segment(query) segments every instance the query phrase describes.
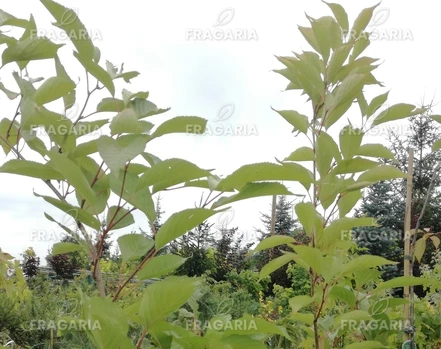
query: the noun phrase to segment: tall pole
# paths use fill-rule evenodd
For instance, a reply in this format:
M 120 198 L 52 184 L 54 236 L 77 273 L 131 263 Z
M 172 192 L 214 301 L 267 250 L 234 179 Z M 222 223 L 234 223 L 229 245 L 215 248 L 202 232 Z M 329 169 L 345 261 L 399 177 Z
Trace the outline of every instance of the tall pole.
M 409 149 L 408 169 L 407 178 L 406 210 L 404 226 L 404 276 L 410 276 L 410 257 L 411 217 L 412 190 L 413 167 L 413 163 L 414 153 L 413 149 Z M 410 323 L 410 308 L 408 303 L 404 305 L 404 315 L 405 327 Z M 403 296 L 405 300 L 409 300 L 409 286 L 405 286 Z M 405 332 L 405 340 L 409 340 L 410 338 L 409 334 Z

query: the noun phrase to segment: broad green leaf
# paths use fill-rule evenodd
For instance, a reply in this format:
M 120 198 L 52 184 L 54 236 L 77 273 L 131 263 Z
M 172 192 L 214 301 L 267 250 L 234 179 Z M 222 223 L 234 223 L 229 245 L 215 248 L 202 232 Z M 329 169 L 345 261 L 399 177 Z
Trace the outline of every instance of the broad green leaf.
M 149 132 L 153 127 L 154 125 L 148 122 L 144 121 L 139 121 L 133 109 L 128 109 L 126 108 L 116 115 L 112 120 L 110 125 L 111 135 L 114 135 L 126 133 L 130 133 L 137 134 Z
M 0 27 L 3 26 L 13 26 L 22 28 L 26 28 L 28 24 L 28 20 L 18 18 L 0 9 Z
M 76 93 L 75 89 L 74 89 L 66 95 L 63 96 L 64 107 L 65 111 L 69 109 L 74 106 L 75 103 Z M 61 77 L 72 81 L 68 75 L 58 56 L 56 56 L 55 59 L 56 72 L 58 77 Z
M 341 161 L 341 155 L 337 145 L 333 139 L 330 135 L 323 131 L 322 131 L 316 140 L 316 155 L 317 169 L 320 175 L 323 176 L 328 172 L 331 166 L 332 160 L 335 159 L 337 163 Z
M 360 37 L 360 34 L 364 31 L 371 20 L 374 11 L 376 7 L 378 7 L 380 3 L 376 5 L 362 10 L 362 11 L 358 16 L 354 22 L 353 26 L 349 34 L 349 38 L 354 41 Z
M 77 158 L 82 157 L 98 152 L 97 140 L 94 139 L 94 140 L 87 142 L 82 143 L 78 145 L 75 149 L 73 153 L 73 157 Z
M 312 28 L 306 27 L 298 26 L 298 28 L 301 33 L 307 41 L 316 52 L 320 53 L 320 51 L 317 40 L 313 31 Z
M 235 202 L 245 200 L 251 198 L 273 195 L 292 195 L 292 193 L 287 190 L 285 186 L 279 183 L 274 183 L 263 182 L 259 183 L 250 183 L 246 184 L 243 188 L 241 188 L 240 192 L 236 194 L 229 197 L 223 197 L 218 200 L 212 205 L 212 209 Z
M 317 45 L 325 63 L 327 63 L 330 54 L 331 42 L 335 39 L 332 34 L 336 34 L 332 32 L 332 23 L 335 22 L 333 18 L 329 16 L 323 16 L 323 17 L 316 19 L 309 18 L 311 25 L 312 30 L 316 39 Z M 341 33 L 339 33 L 338 38 L 341 42 Z
M 361 190 L 353 190 L 355 191 L 348 192 L 341 194 L 341 196 L 338 202 L 339 213 L 339 217 L 342 218 L 352 210 L 357 203 L 362 197 L 362 193 Z
M 309 147 L 300 147 L 289 155 L 289 156 L 284 159 L 284 161 L 314 161 L 315 157 L 313 150 Z
M 341 131 L 339 137 L 341 153 L 346 160 L 350 159 L 356 154 L 360 147 L 364 134 L 361 129 L 355 129 L 350 126 L 345 126 Z
M 440 123 L 441 125 L 441 115 L 430 115 L 430 118 L 437 122 L 438 123 Z
M 353 50 L 351 55 L 349 59 L 349 62 L 354 62 L 360 54 L 364 52 L 366 48 L 370 45 L 370 41 L 369 39 L 370 33 L 366 32 L 363 32 L 357 40 L 355 41 Z
M 3 164 L 0 168 L 0 173 L 7 173 L 19 175 L 47 180 L 64 180 L 65 178 L 61 173 L 48 165 L 26 160 L 17 160 L 13 159 Z
M 308 246 L 297 245 L 293 247 L 295 251 L 304 262 L 318 274 L 322 274 L 323 268 L 323 256 L 320 250 L 319 249 Z
M 324 209 L 328 209 L 333 203 L 337 196 L 342 190 L 344 183 L 344 179 L 337 177 L 332 171 L 321 178 L 318 183 L 318 197 Z
M 93 228 L 94 229 L 99 230 L 101 227 L 100 221 L 96 219 L 93 215 L 82 209 L 74 206 L 64 201 L 61 201 L 51 197 L 47 196 L 40 195 L 34 192 L 34 195 L 38 197 L 42 197 L 45 201 L 51 204 L 64 212 L 69 215 L 77 221 L 79 221 L 84 224 Z
M 3 83 L 0 82 L 0 91 L 4 92 L 8 98 L 8 99 L 12 100 L 16 98 L 21 94 L 11 91 L 5 87 Z
M 158 109 L 158 107 L 153 103 L 147 100 L 140 98 L 134 98 L 134 99 L 130 101 L 130 108 L 132 108 L 135 112 L 139 120 L 143 118 L 164 113 L 170 110 L 170 108 L 162 109 Z
M 323 247 L 333 242 L 341 240 L 343 236 L 356 227 L 369 226 L 377 226 L 374 218 L 368 217 L 351 218 L 347 217 L 343 217 L 333 221 L 330 225 L 325 228 L 323 234 Z
M 283 235 L 273 235 L 261 241 L 253 251 L 253 253 L 255 253 L 263 250 L 272 248 L 278 246 L 290 243 L 296 243 L 295 239 L 289 236 Z
M 430 238 L 432 241 L 436 249 L 438 249 L 441 241 L 439 240 L 441 239 L 435 236 L 431 236 Z
M 291 253 L 289 255 L 288 253 L 281 256 L 274 259 L 273 259 L 268 263 L 261 269 L 259 279 L 262 279 L 266 277 L 283 266 L 291 262 L 295 259 L 296 255 Z
M 359 105 L 360 111 L 363 117 L 366 116 L 368 105 L 364 95 L 363 92 L 360 92 L 357 96 L 357 101 Z
M 420 263 L 426 249 L 426 239 L 423 237 L 416 241 L 414 248 L 414 258 L 415 260 L 415 257 L 419 264 Z
M 129 102 L 135 98 L 137 98 L 145 100 L 148 98 L 149 94 L 149 92 L 139 92 L 135 93 L 131 92 L 126 89 L 124 89 L 123 88 L 122 93 L 123 100 L 126 106 L 130 103 Z
M 381 163 L 360 157 L 356 157 L 349 160 L 343 160 L 334 168 L 333 172 L 336 174 L 351 174 L 365 171 L 374 168 Z
M 359 292 L 361 290 L 363 286 L 364 286 L 370 282 L 375 281 L 381 276 L 382 272 L 375 269 L 364 269 L 366 270 L 361 270 L 357 272 L 354 272 L 354 279 L 356 283 L 356 288 Z
M 122 111 L 125 107 L 124 103 L 122 100 L 114 98 L 105 98 L 101 100 L 101 101 L 97 106 L 97 112 L 118 112 Z
M 163 281 L 153 283 L 147 287 L 140 304 L 139 315 L 143 325 L 148 328 L 156 322 L 163 319 L 168 315 L 176 311 L 186 303 L 196 290 L 199 280 L 194 278 L 182 277 L 170 277 Z
M 109 119 L 102 119 L 104 120 L 86 121 L 78 122 L 74 127 L 74 132 L 77 138 L 78 138 L 91 133 L 95 133 L 99 132 L 100 128 L 108 123 Z
M 399 178 L 406 178 L 406 174 L 394 167 L 389 165 L 381 165 L 371 169 L 363 173 L 358 177 L 357 182 L 375 182 L 389 180 Z
M 64 254 L 72 252 L 79 251 L 83 250 L 83 248 L 80 244 L 65 242 L 58 242 L 60 243 L 55 243 L 53 246 L 52 254 L 53 256 L 61 254 Z
M 36 104 L 41 105 L 51 102 L 60 98 L 67 95 L 75 89 L 76 85 L 72 80 L 62 77 L 52 77 L 48 79 L 38 88 L 33 97 Z
M 74 187 L 82 197 L 83 197 L 89 202 L 93 204 L 96 200 L 96 195 L 90 186 L 88 181 L 78 166 L 71 160 L 66 156 L 55 151 L 48 152 L 50 159 L 51 165 L 55 168 L 63 175 L 70 185 Z
M 113 97 L 115 94 L 115 89 L 114 84 L 111 78 L 107 72 L 90 58 L 81 55 L 75 51 L 73 54 L 86 70 L 89 73 L 93 76 L 105 86 Z
M 345 114 L 349 109 L 352 105 L 352 102 L 353 101 L 349 100 L 339 105 L 335 107 L 335 106 L 332 107 L 330 112 L 328 113 L 326 117 L 325 125 L 326 131 Z
M 121 169 L 123 169 L 127 162 L 133 160 L 136 156 L 140 154 L 144 151 L 146 144 L 146 140 L 142 138 L 138 138 L 134 139 L 132 143 L 125 147 L 120 146 L 117 141 L 107 136 L 102 136 L 96 141 L 99 153 L 104 161 L 111 171 L 117 172 Z
M 299 131 L 305 134 L 307 133 L 309 124 L 308 117 L 295 111 L 291 110 L 280 110 L 280 111 L 273 109 L 275 111 L 279 114 L 294 127 L 294 131 Z
M 167 220 L 161 227 L 157 233 L 155 240 L 156 247 L 158 250 L 173 240 L 183 235 L 200 224 L 207 219 L 220 211 L 216 211 L 208 209 L 202 208 L 195 208 L 193 209 L 188 209 L 172 214 Z
M 207 120 L 199 117 L 191 116 L 179 116 L 166 121 L 157 127 L 157 128 L 152 135 L 152 138 L 157 138 L 167 134 L 176 133 L 186 133 L 203 134 L 205 131 Z
M 310 296 L 304 295 L 300 295 L 302 296 L 297 296 L 289 299 L 289 304 L 291 308 L 293 313 L 296 313 L 301 309 L 309 305 L 313 302 L 313 300 Z
M 113 78 L 114 80 L 120 78 L 121 78 L 127 83 L 131 83 L 131 81 L 130 80 L 140 75 L 140 73 L 136 71 L 129 71 L 131 72 L 127 72 L 119 74 Z
M 368 107 L 367 112 L 367 117 L 369 117 L 373 115 L 378 109 L 379 108 L 386 102 L 388 97 L 389 91 L 376 97 L 372 99 L 372 100 Z
M 171 187 L 178 184 L 195 179 L 209 176 L 210 174 L 209 170 L 204 170 L 192 163 L 182 159 L 172 158 L 174 159 L 168 159 L 157 163 L 151 166 L 140 178 L 137 185 L 137 189 L 141 189 L 145 187 L 153 186 L 152 194 Z
M 365 74 L 351 74 L 345 78 L 342 82 L 336 89 L 334 94 L 335 98 L 333 103 L 335 108 L 346 103 L 352 102 L 356 97 L 356 96 L 360 94 L 365 83 L 366 78 Z
M 128 234 L 120 236 L 117 240 L 118 245 L 121 252 L 122 259 L 125 261 L 135 260 L 140 258 L 147 254 L 154 246 L 154 241 L 140 234 Z
M 217 188 L 218 191 L 224 191 L 232 188 L 239 189 L 243 188 L 247 183 L 257 181 L 277 180 L 278 181 L 298 181 L 302 183 L 312 183 L 313 180 L 311 172 L 302 166 L 297 164 L 284 164 L 283 166 L 271 163 L 257 163 L 255 164 L 245 165 L 235 171 L 220 182 Z
M 57 22 L 53 24 L 55 26 L 65 31 L 81 56 L 88 60 L 94 59 L 95 49 L 87 30 L 78 17 L 78 14 L 73 10 L 65 7 L 51 0 L 40 0 L 47 9 L 50 12 Z
M 137 274 L 137 278 L 141 280 L 145 280 L 155 278 L 162 277 L 174 271 L 184 264 L 187 258 L 183 258 L 177 255 L 171 254 L 166 254 L 168 255 L 163 255 L 152 258 Z
M 19 127 L 20 127 L 19 123 L 15 120 L 14 121 L 4 118 L 0 122 L 0 144 L 6 156 L 10 153 L 11 149 L 19 143 L 20 136 L 24 137 L 27 135 L 23 135 L 23 132 L 20 132 Z
M 344 328 L 349 325 L 349 321 L 354 321 L 357 323 L 363 321 L 368 321 L 372 319 L 371 315 L 366 311 L 360 310 L 356 310 L 348 312 L 336 317 L 333 322 L 334 326 L 335 329 L 340 328 Z
M 410 116 L 415 115 L 415 106 L 410 104 L 400 103 L 401 104 L 396 104 L 388 108 L 380 113 L 372 122 L 372 127 L 390 121 L 402 119 Z
M 393 262 L 386 259 L 382 257 L 373 255 L 362 255 L 356 257 L 347 263 L 342 266 L 340 270 L 340 275 L 346 275 L 351 274 L 357 271 L 364 270 L 364 269 L 378 267 L 383 265 L 398 264 L 398 262 Z
M 355 307 L 356 303 L 356 298 L 354 292 L 350 289 L 340 286 L 333 286 L 331 290 L 330 294 L 338 299 L 343 301 L 347 304 L 352 308 Z
M 328 66 L 327 73 L 327 81 L 330 82 L 335 82 L 335 77 L 340 69 L 341 69 L 349 54 L 352 48 L 352 46 L 349 42 L 348 44 L 343 45 L 334 51 L 332 55 Z
M 335 18 L 342 29 L 344 33 L 347 33 L 349 29 L 349 23 L 347 14 L 343 7 L 339 4 L 333 3 L 328 3 L 324 1 L 323 2 L 327 5 L 328 5 L 333 13 Z
M 376 291 L 395 288 L 399 288 L 407 286 L 428 285 L 434 282 L 428 279 L 423 279 L 418 277 L 412 276 L 401 276 L 385 282 L 379 283 L 374 291 L 375 292 Z
M 33 36 L 19 42 L 15 45 L 9 47 L 4 50 L 2 56 L 2 64 L 5 65 L 11 62 L 38 60 L 48 59 L 55 58 L 57 54 L 58 49 L 65 44 L 55 44 L 46 38 L 40 38 Z
M 115 230 L 123 228 L 131 225 L 135 223 L 133 216 L 129 211 L 129 210 L 121 207 L 120 206 L 119 211 L 117 206 L 113 206 L 109 208 L 107 215 L 106 224 L 107 222 L 107 227 L 111 226 L 110 230 Z
M 321 223 L 314 206 L 312 203 L 308 202 L 309 203 L 299 203 L 295 206 L 295 210 L 297 217 L 302 225 L 307 235 L 311 237 L 315 227 Z
M 365 144 L 360 146 L 360 148 L 356 151 L 356 155 L 371 157 L 390 159 L 394 159 L 394 155 L 393 154 L 388 148 L 381 144 Z

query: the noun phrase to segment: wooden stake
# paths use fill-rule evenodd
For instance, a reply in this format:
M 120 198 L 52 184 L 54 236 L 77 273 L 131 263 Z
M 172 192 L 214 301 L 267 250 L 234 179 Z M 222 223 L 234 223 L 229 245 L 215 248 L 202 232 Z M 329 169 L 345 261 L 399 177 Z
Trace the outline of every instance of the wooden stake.
M 406 210 L 404 226 L 404 276 L 410 276 L 410 248 L 411 226 L 411 213 L 412 195 L 412 191 L 413 167 L 413 163 L 414 153 L 413 149 L 409 149 L 408 169 L 407 178 Z M 410 323 L 410 309 L 409 304 L 404 304 L 404 315 L 405 327 Z M 409 300 L 409 286 L 405 286 L 403 295 L 404 299 Z M 405 340 L 409 340 L 410 336 L 405 332 Z

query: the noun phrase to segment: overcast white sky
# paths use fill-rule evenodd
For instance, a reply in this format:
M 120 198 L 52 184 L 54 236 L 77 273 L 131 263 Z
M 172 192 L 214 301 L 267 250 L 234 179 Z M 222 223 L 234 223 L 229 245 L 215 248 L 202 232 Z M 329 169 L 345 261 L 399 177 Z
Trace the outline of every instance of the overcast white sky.
M 310 107 L 297 92 L 282 92 L 288 81 L 270 70 L 283 68 L 274 55 L 290 55 L 292 51 L 311 50 L 297 29 L 297 25 L 308 25 L 305 13 L 315 18 L 330 14 L 328 7 L 319 0 L 275 1 L 271 3 L 251 1 L 232 2 L 224 1 L 113 1 L 95 0 L 91 1 L 59 0 L 64 6 L 79 9 L 79 15 L 102 54 L 102 62 L 107 59 L 118 65 L 124 62 L 126 71 L 136 70 L 142 73 L 128 87 L 118 83 L 117 88 L 125 87 L 132 91 L 150 91 L 149 99 L 160 107 L 172 107 L 167 114 L 152 118 L 153 122 L 180 115 L 196 115 L 208 119 L 212 135 L 198 136 L 171 136 L 149 143 L 147 150 L 163 159 L 174 157 L 184 158 L 219 175 L 227 175 L 244 164 L 282 159 L 303 144 L 304 140 L 293 138 L 289 125 L 272 109 L 292 109 L 310 115 Z M 440 7 L 437 1 L 421 0 L 417 3 L 383 0 L 374 21 L 379 25 L 371 28 L 380 34 L 363 55 L 379 58 L 382 64 L 375 72 L 375 76 L 387 86 L 383 89 L 375 87 L 365 90 L 368 100 L 390 89 L 389 102 L 419 104 L 425 95 L 426 102 L 433 97 L 438 101 L 437 90 L 441 73 L 437 39 Z M 1 248 L 17 257 L 29 246 L 33 246 L 43 263 L 48 249 L 60 236 L 58 227 L 45 219 L 44 212 L 50 213 L 55 219 L 63 220 L 63 214 L 32 194 L 33 190 L 41 194 L 51 194 L 40 180 L 0 174 L 0 194 Z M 248 239 L 254 238 L 253 227 L 259 227 L 260 212 L 269 212 L 271 197 L 234 204 L 234 213 L 227 214 L 230 227 L 238 226 Z M 42 33 L 59 42 L 64 42 L 58 31 L 51 26 L 52 18 L 39 1 L 16 0 L 2 2 L 0 8 L 18 17 L 27 18 L 32 12 Z M 193 206 L 201 198 L 198 190 L 187 189 L 163 194 L 163 208 L 166 212 L 164 219 L 174 212 Z M 228 31 L 239 29 L 249 40 L 196 40 L 186 36 L 199 30 L 205 33 L 219 28 L 226 36 Z M 60 50 L 66 68 L 73 79 L 84 81 L 84 75 L 77 62 L 68 56 L 72 47 L 68 45 Z M 351 24 L 362 9 L 374 5 L 375 1 L 347 1 L 338 1 L 347 10 Z M 31 77 L 55 75 L 53 65 L 44 62 L 28 66 Z M 11 102 L 1 93 L 0 100 L 1 118 L 13 116 L 18 100 Z M 6 69 L 2 69 L 0 78 L 11 90 L 17 90 L 9 74 L 17 67 L 11 63 Z M 214 28 L 221 14 L 228 8 L 234 9 L 234 18 L 227 24 Z M 226 120 L 215 122 L 224 105 L 234 105 L 234 113 Z M 372 134 L 364 141 L 384 143 L 385 128 L 381 128 L 378 134 Z M 350 113 L 352 123 L 356 125 L 360 118 L 358 108 L 353 108 Z M 137 224 L 131 228 L 147 227 L 145 218 L 137 213 Z M 88 110 L 93 111 L 103 94 L 91 100 Z M 115 231 L 114 237 L 130 232 L 128 228 Z M 1 157 L 0 162 L 11 159 L 11 155 Z M 34 231 L 44 232 L 37 239 Z

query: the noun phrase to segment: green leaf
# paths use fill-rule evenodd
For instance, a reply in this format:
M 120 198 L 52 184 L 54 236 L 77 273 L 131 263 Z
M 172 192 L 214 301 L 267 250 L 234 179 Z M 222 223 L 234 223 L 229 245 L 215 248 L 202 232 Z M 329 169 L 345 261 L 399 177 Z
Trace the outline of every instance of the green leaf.
M 174 271 L 184 264 L 187 259 L 173 254 L 168 254 L 155 257 L 152 259 L 137 273 L 137 277 L 141 280 L 145 280 L 155 278 L 162 277 Z
M 77 13 L 73 10 L 65 7 L 51 0 L 40 0 L 42 3 L 57 21 L 53 25 L 65 31 L 68 36 L 76 48 L 81 56 L 88 60 L 92 60 L 94 58 L 95 48 L 89 35 L 87 30 L 78 17 Z
M 335 78 L 337 74 L 342 67 L 348 56 L 351 50 L 352 46 L 351 44 L 345 44 L 334 51 L 332 55 L 328 66 L 327 73 L 327 81 L 331 82 L 335 82 Z
M 357 323 L 363 321 L 368 321 L 372 319 L 371 315 L 366 311 L 360 310 L 355 310 L 343 314 L 339 316 L 337 316 L 334 320 L 334 328 L 336 329 L 344 327 L 348 325 L 348 321 L 354 321 Z
M 109 74 L 105 70 L 92 60 L 92 58 L 85 57 L 75 51 L 73 54 L 86 70 L 86 71 L 92 75 L 106 87 L 113 97 L 115 94 L 115 89 L 114 84 Z
M 19 175 L 47 180 L 64 180 L 65 177 L 62 174 L 46 164 L 43 164 L 31 161 L 25 160 L 17 160 L 13 159 L 3 164 L 0 168 L 0 173 L 7 173 Z
M 341 218 L 342 218 L 351 211 L 358 202 L 362 197 L 362 194 L 361 190 L 356 190 L 342 194 L 338 202 L 339 216 Z
M 135 112 L 138 118 L 140 119 L 151 116 L 164 113 L 170 110 L 170 108 L 162 109 L 158 109 L 158 107 L 153 103 L 147 100 L 140 98 L 134 98 L 134 99 L 130 101 L 130 108 L 132 108 Z
M 313 31 L 312 28 L 306 27 L 298 26 L 298 28 L 301 33 L 307 41 L 315 51 L 320 53 L 320 52 L 317 40 Z
M 368 170 L 376 167 L 381 163 L 360 157 L 356 157 L 349 160 L 343 160 L 334 168 L 333 172 L 336 174 L 351 174 L 360 172 Z
M 272 248 L 278 246 L 290 243 L 296 243 L 295 239 L 289 236 L 283 235 L 273 235 L 261 241 L 253 251 L 253 253 L 255 253 L 263 250 Z
M 76 87 L 75 83 L 71 80 L 64 77 L 52 77 L 48 79 L 38 88 L 33 97 L 36 104 L 41 105 L 51 102 L 67 95 L 73 91 Z
M 249 183 L 242 188 L 239 193 L 236 194 L 229 197 L 223 197 L 218 200 L 212 205 L 212 209 L 235 202 L 245 200 L 251 198 L 274 195 L 292 195 L 292 193 L 287 190 L 285 186 L 279 183 L 274 183 L 263 182 L 259 183 Z
M 133 109 L 128 109 L 126 108 L 116 115 L 112 120 L 110 127 L 112 136 L 119 134 L 128 133 L 139 134 L 148 132 L 152 129 L 154 125 L 145 121 L 139 121 Z
M 168 315 L 176 311 L 186 303 L 196 290 L 199 280 L 197 279 L 185 277 L 170 277 L 163 281 L 153 283 L 147 287 L 140 304 L 139 314 L 142 324 L 146 328 L 148 328 L 156 322 L 163 319 Z
M 295 211 L 297 216 L 305 231 L 308 236 L 312 236 L 312 234 L 316 226 L 321 223 L 314 206 L 312 203 L 308 202 L 309 203 L 298 203 L 295 207 Z
M 337 106 L 333 106 L 328 114 L 327 114 L 325 122 L 325 125 L 326 131 L 345 114 L 349 109 L 352 105 L 352 102 L 353 101 L 349 100 Z
M 333 139 L 325 132 L 323 130 L 317 138 L 316 143 L 316 154 L 317 170 L 321 176 L 325 176 L 328 172 L 331 166 L 332 161 L 334 158 L 337 162 L 341 162 L 341 155 L 337 145 Z
M 135 93 L 131 92 L 126 89 L 123 89 L 122 91 L 122 95 L 124 102 L 126 106 L 128 105 L 130 101 L 136 98 L 143 99 L 141 100 L 145 100 L 148 98 L 149 94 L 149 92 L 139 92 Z
M 97 144 L 98 150 L 102 158 L 111 171 L 116 172 L 124 168 L 125 164 L 129 161 L 133 160 L 136 156 L 140 154 L 144 151 L 147 141 L 142 138 L 138 138 L 134 139 L 131 143 L 125 147 L 121 147 L 118 142 L 110 137 L 106 136 L 102 136 L 97 140 Z
M 50 156 L 52 166 L 54 167 L 63 175 L 70 185 L 74 187 L 82 197 L 86 199 L 88 202 L 93 204 L 96 200 L 96 195 L 90 186 L 88 181 L 78 166 L 71 160 L 66 156 L 55 151 L 52 151 L 48 153 L 49 158 Z
M 202 208 L 195 208 L 193 209 L 188 209 L 172 214 L 167 220 L 161 227 L 157 233 L 155 239 L 156 247 L 158 250 L 167 244 L 171 241 L 183 235 L 187 232 L 194 228 L 207 219 L 220 211 L 216 211 L 208 209 Z
M 64 107 L 65 111 L 69 109 L 74 106 L 75 103 L 76 93 L 75 89 L 63 96 Z M 67 73 L 58 56 L 56 56 L 55 59 L 56 72 L 58 77 L 67 78 L 65 79 L 71 80 Z
M 367 112 L 367 117 L 369 117 L 373 115 L 378 109 L 379 108 L 386 102 L 388 97 L 389 91 L 376 97 L 372 99 L 372 100 L 368 107 Z
M 182 159 L 173 158 L 175 159 L 169 159 L 156 163 L 142 175 L 137 185 L 137 189 L 141 189 L 153 185 L 153 189 L 152 194 L 171 187 L 178 184 L 195 179 L 209 176 L 210 172 L 202 169 L 192 163 Z
M 369 157 L 381 158 L 390 159 L 394 159 L 394 155 L 393 154 L 388 148 L 381 144 L 364 144 L 366 145 L 361 145 L 359 149 L 356 151 L 356 155 L 364 156 Z
M 287 157 L 282 161 L 314 161 L 315 158 L 314 153 L 312 148 L 308 147 L 300 147 L 293 152 Z
M 83 250 L 83 247 L 81 245 L 74 243 L 65 242 L 61 242 L 59 243 L 55 243 L 53 246 L 52 254 L 53 256 L 61 254 L 64 254 L 72 252 L 79 251 Z
M 112 227 L 108 230 L 115 230 L 123 228 L 131 225 L 135 223 L 133 216 L 129 211 L 129 210 L 121 207 L 120 206 L 118 211 L 118 206 L 111 206 L 108 211 L 106 220 L 108 228 L 110 226 Z
M 301 295 L 289 299 L 289 304 L 291 308 L 293 313 L 296 313 L 301 309 L 311 304 L 312 304 L 313 301 L 311 297 L 306 295 Z
M 97 112 L 119 112 L 123 110 L 125 108 L 124 101 L 114 98 L 105 98 L 101 100 L 101 101 L 97 106 Z
M 410 116 L 415 115 L 415 106 L 410 104 L 401 103 L 392 106 L 388 108 L 379 114 L 372 122 L 372 126 L 378 125 L 390 121 L 402 119 Z
M 441 115 L 430 115 L 430 118 L 437 122 L 438 123 L 440 123 L 441 125 Z
M 355 129 L 348 125 L 344 127 L 340 133 L 339 137 L 340 143 L 340 147 L 343 157 L 347 160 L 352 158 L 356 154 L 360 147 L 364 134 L 361 129 Z
M 356 96 L 360 94 L 365 83 L 366 78 L 366 74 L 352 74 L 347 76 L 337 88 L 334 94 L 335 96 L 333 104 L 335 108 L 340 105 L 351 102 L 356 98 Z
M 441 241 L 440 238 L 439 238 L 435 236 L 431 236 L 430 238 L 432 241 L 436 249 L 438 249 Z
M 122 259 L 125 261 L 135 260 L 140 258 L 147 254 L 154 246 L 154 241 L 147 238 L 140 234 L 127 234 L 121 236 L 117 239 L 118 245 L 121 252 Z
M 292 253 L 288 253 L 281 256 L 274 259 L 273 259 L 262 268 L 260 274 L 259 278 L 260 280 L 266 277 L 283 266 L 293 261 L 296 257 L 296 255 Z
M 176 133 L 186 133 L 203 134 L 205 131 L 207 120 L 199 117 L 191 116 L 179 116 L 166 121 L 157 127 L 157 128 L 152 135 L 152 138 L 157 138 L 167 134 Z
M 4 151 L 7 156 L 10 152 L 12 147 L 13 147 L 19 143 L 20 136 L 24 138 L 23 132 L 20 133 L 19 129 L 20 125 L 16 120 L 13 121 L 5 118 L 0 121 L 0 144 Z
M 245 165 L 235 171 L 220 182 L 217 188 L 218 191 L 223 191 L 231 188 L 240 189 L 244 187 L 248 182 L 272 180 L 283 181 L 298 181 L 304 183 L 312 183 L 312 173 L 301 165 L 295 164 L 285 164 L 282 166 L 271 163 L 257 163 L 255 164 Z
M 375 182 L 389 180 L 399 178 L 407 178 L 406 174 L 399 170 L 393 166 L 387 165 L 381 165 L 371 169 L 363 173 L 358 177 L 357 182 Z
M 343 217 L 333 221 L 330 225 L 325 228 L 323 232 L 323 237 L 322 242 L 324 247 L 325 246 L 333 242 L 342 240 L 342 236 L 356 227 L 369 226 L 376 226 L 376 222 L 374 218 L 368 217 L 351 218 L 347 217 Z
M 351 55 L 349 59 L 349 62 L 354 62 L 354 61 L 360 54 L 364 52 L 366 48 L 370 45 L 370 41 L 369 39 L 370 33 L 366 32 L 363 32 L 359 38 L 355 41 L 353 50 Z
M 359 105 L 360 111 L 363 117 L 364 115 L 365 117 L 368 107 L 367 102 L 363 93 L 364 92 L 360 92 L 357 96 L 357 101 Z
M 8 25 L 22 28 L 26 28 L 28 24 L 28 21 L 24 19 L 20 19 L 0 9 L 0 27 L 2 26 L 6 26 Z
M 350 289 L 344 288 L 346 287 L 337 286 L 333 286 L 331 290 L 330 294 L 338 299 L 343 301 L 348 304 L 351 308 L 355 307 L 356 303 L 356 298 L 354 292 Z
M 324 1 L 323 2 L 327 5 L 328 5 L 331 10 L 333 13 L 335 18 L 340 26 L 345 33 L 349 30 L 349 23 L 347 14 L 343 7 L 339 4 L 333 3 L 328 3 Z
M 0 82 L 0 90 L 5 93 L 8 98 L 8 99 L 12 100 L 16 98 L 20 95 L 20 93 L 16 93 L 12 91 L 11 91 L 5 87 L 3 83 Z
M 320 250 L 319 249 L 308 246 L 297 245 L 293 247 L 295 251 L 306 264 L 311 268 L 318 274 L 322 274 L 323 268 L 323 256 Z
M 309 124 L 308 117 L 295 111 L 291 110 L 281 110 L 279 111 L 272 108 L 275 111 L 279 114 L 294 127 L 294 131 L 299 131 L 305 134 L 307 133 Z
M 418 262 L 419 263 L 420 263 L 426 249 L 426 239 L 423 237 L 416 241 L 414 248 L 414 259 L 416 258 Z
M 380 3 L 378 3 L 378 4 L 369 8 L 363 9 L 354 22 L 353 26 L 349 34 L 350 35 L 350 39 L 354 41 L 359 38 L 361 33 L 364 31 L 371 20 L 374 11 L 376 7 L 378 7 Z
M 4 50 L 2 56 L 2 62 L 3 66 L 11 62 L 38 60 L 48 59 L 55 58 L 57 54 L 58 49 L 65 44 L 56 44 L 52 43 L 49 39 L 45 38 L 40 38 L 32 36 L 12 46 L 12 45 Z
M 385 282 L 379 283 L 374 291 L 374 292 L 387 289 L 398 288 L 408 286 L 427 285 L 433 283 L 433 281 L 413 276 L 401 276 Z
M 373 255 L 361 255 L 363 256 L 358 256 L 353 259 L 346 264 L 343 265 L 340 270 L 340 276 L 344 275 L 348 275 L 361 270 L 368 269 L 384 265 L 397 264 L 399 262 L 393 262 L 386 259 L 382 257 Z
M 93 228 L 94 229 L 99 230 L 101 227 L 100 221 L 96 219 L 93 215 L 82 209 L 74 206 L 64 201 L 61 201 L 54 198 L 48 196 L 44 196 L 34 193 L 34 195 L 38 197 L 42 197 L 45 201 L 53 205 L 64 212 L 69 215 L 77 221 L 79 221 L 84 224 Z
M 78 122 L 74 127 L 74 132 L 77 137 L 78 138 L 88 134 L 98 132 L 101 127 L 107 124 L 109 120 L 108 119 L 105 119 L 101 120 L 89 121 L 82 122 Z

